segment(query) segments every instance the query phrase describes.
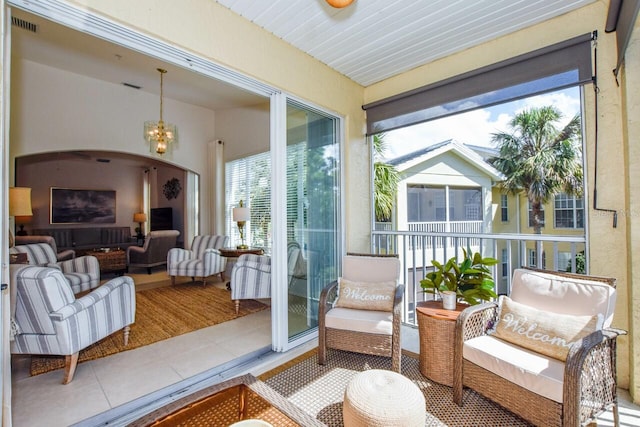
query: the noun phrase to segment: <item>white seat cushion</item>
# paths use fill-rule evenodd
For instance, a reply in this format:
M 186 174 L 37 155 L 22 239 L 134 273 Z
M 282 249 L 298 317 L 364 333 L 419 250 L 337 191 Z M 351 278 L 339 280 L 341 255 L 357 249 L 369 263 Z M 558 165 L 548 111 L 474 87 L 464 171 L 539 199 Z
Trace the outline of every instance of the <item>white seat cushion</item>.
M 465 341 L 463 348 L 463 358 L 499 376 L 528 390 L 562 404 L 563 394 L 564 362 L 525 349 L 490 336 L 481 336 Z
M 360 310 L 345 308 L 333 308 L 326 313 L 325 319 L 327 328 L 346 330 L 367 333 L 392 335 L 392 312 L 385 312 L 369 310 Z

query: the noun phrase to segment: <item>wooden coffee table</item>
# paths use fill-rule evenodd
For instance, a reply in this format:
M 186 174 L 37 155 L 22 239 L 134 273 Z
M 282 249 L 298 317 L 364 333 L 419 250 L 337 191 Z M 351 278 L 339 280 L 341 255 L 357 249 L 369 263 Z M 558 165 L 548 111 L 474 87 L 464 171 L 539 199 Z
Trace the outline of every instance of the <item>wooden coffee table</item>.
M 117 248 L 119 249 L 98 249 L 87 251 L 84 255 L 90 255 L 97 258 L 100 266 L 100 274 L 112 273 L 119 275 L 123 275 L 126 270 L 126 254 L 124 250 Z

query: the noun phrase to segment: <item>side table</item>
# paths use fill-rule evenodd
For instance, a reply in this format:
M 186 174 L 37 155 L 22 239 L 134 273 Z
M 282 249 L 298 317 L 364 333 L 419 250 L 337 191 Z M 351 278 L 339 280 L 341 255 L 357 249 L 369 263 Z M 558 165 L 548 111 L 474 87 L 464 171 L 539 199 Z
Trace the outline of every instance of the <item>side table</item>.
M 231 276 L 232 269 L 240 255 L 247 254 L 263 255 L 265 251 L 261 248 L 255 248 L 239 249 L 231 247 L 219 248 L 219 250 L 221 255 L 227 259 L 225 268 L 224 275 L 225 280 L 229 281 Z M 227 289 L 230 289 L 230 283 L 227 283 Z
M 419 365 L 421 374 L 433 381 L 449 386 L 453 386 L 453 358 L 456 320 L 462 310 L 470 306 L 458 303 L 455 310 L 443 310 L 441 301 L 419 302 L 416 308 L 420 341 L 420 352 Z

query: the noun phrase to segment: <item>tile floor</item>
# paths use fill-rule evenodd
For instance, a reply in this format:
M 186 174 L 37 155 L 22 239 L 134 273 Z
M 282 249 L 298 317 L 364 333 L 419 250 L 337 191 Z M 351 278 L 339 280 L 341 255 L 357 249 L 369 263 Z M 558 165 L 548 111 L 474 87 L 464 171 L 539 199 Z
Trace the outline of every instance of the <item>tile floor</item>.
M 313 340 L 297 349 L 284 354 L 270 352 L 271 337 L 270 310 L 264 311 L 147 346 L 78 365 L 74 380 L 68 385 L 61 385 L 62 371 L 56 371 L 32 377 L 28 377 L 28 357 L 14 357 L 13 363 L 12 410 L 14 427 L 39 426 L 71 426 L 122 425 L 143 413 L 139 406 L 145 402 L 159 407 L 167 393 L 182 388 L 176 384 L 196 383 L 191 387 L 201 388 L 225 378 L 248 373 L 258 375 L 316 346 L 317 342 Z M 640 426 L 640 407 L 630 404 L 627 392 L 621 389 L 621 426 Z M 402 328 L 403 350 L 419 353 L 417 328 Z M 607 413 L 598 421 L 598 426 L 613 425 L 611 414 Z M 142 275 L 140 282 L 152 280 Z M 241 366 L 233 366 L 234 361 L 242 361 Z

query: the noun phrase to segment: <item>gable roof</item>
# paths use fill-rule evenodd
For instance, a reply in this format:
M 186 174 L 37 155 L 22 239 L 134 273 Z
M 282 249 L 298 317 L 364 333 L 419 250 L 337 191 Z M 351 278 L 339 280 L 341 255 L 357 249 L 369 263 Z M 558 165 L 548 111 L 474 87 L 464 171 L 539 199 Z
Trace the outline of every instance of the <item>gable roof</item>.
M 485 159 L 490 148 L 481 147 L 482 156 L 471 147 L 475 146 L 467 146 L 451 139 L 438 143 L 390 160 L 387 163 L 397 168 L 400 172 L 447 153 L 452 153 L 460 157 L 478 169 L 490 176 L 493 181 L 503 181 L 504 177 L 501 172 L 488 163 Z

